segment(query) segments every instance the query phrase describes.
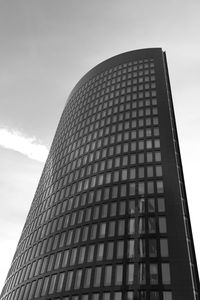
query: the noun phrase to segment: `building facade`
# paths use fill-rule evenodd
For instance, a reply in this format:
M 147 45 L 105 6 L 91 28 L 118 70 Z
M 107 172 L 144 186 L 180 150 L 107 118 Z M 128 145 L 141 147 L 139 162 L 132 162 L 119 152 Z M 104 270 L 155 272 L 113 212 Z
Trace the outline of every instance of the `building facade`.
M 63 300 L 195 300 L 199 299 L 199 281 L 185 189 L 167 66 L 165 54 L 160 47 L 127 52 L 106 60 L 88 72 L 78 83 L 70 94 L 62 115 L 36 192 L 1 295 L 0 300 L 30 300 L 34 299 Z

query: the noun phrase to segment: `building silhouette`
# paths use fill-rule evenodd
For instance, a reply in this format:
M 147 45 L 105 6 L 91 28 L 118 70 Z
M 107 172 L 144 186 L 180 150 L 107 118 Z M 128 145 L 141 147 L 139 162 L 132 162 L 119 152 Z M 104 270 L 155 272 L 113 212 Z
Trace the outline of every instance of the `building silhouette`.
M 37 189 L 0 298 L 2 300 L 29 300 L 33 299 L 76 300 L 188 300 L 199 299 L 199 281 L 184 182 L 170 86 L 165 54 L 160 47 L 127 52 L 108 59 L 91 70 L 81 79 L 70 94 L 62 115 Z

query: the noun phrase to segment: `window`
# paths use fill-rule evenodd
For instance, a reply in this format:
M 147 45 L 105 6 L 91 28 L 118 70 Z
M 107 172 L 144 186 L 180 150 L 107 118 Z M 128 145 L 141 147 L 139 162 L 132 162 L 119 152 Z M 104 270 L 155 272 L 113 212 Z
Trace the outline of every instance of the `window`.
M 91 276 L 92 268 L 86 268 L 85 273 L 84 284 L 84 288 L 89 288 L 90 286 Z
M 39 279 L 37 282 L 37 284 L 35 294 L 35 298 L 39 297 L 42 283 L 42 279 Z M 49 294 L 52 293 L 52 290 L 50 286 Z
M 85 256 L 86 248 L 87 247 L 84 246 L 80 247 L 79 256 L 79 258 L 78 263 L 81 264 L 85 261 L 84 260 Z
M 94 245 L 90 245 L 88 248 L 88 251 L 87 262 L 92 262 L 93 261 L 94 253 Z
M 120 292 L 115 292 L 114 295 L 114 300 L 122 300 L 122 293 Z
M 135 195 L 136 187 L 135 182 L 133 182 L 129 184 L 129 194 L 130 196 L 134 196 Z
M 104 248 L 104 244 L 102 243 L 101 242 L 98 246 L 97 251 L 97 261 L 99 261 L 103 259 Z
M 161 257 L 168 257 L 169 255 L 168 243 L 167 239 L 163 239 L 165 238 L 161 239 L 160 240 L 160 245 Z
M 149 213 L 154 212 L 155 212 L 155 199 L 153 198 L 149 198 L 148 201 L 148 211 Z
M 130 214 L 134 214 L 135 212 L 135 200 L 129 200 L 129 212 Z
M 130 259 L 135 257 L 135 241 L 136 240 L 132 239 L 128 241 L 128 258 Z
M 155 291 L 151 291 L 153 292 L 150 292 L 150 300 L 159 300 L 159 292 Z
M 155 233 L 156 231 L 156 222 L 154 217 L 149 217 L 148 220 L 148 225 L 149 233 Z
M 105 270 L 104 281 L 104 286 L 109 286 L 111 285 L 112 271 L 112 266 L 105 266 Z
M 110 293 L 108 292 L 104 293 L 103 294 L 103 299 L 101 300 L 110 300 Z
M 139 213 L 144 213 L 145 211 L 145 200 L 142 196 L 142 198 L 138 199 L 138 207 Z
M 95 206 L 94 209 L 93 214 L 93 218 L 94 220 L 98 219 L 99 215 L 99 206 Z
M 73 248 L 75 249 L 72 249 L 70 261 L 70 266 L 75 264 L 77 251 L 77 248 Z
M 105 237 L 106 229 L 106 223 L 100 223 L 99 237 L 100 238 L 101 238 Z
M 127 284 L 130 285 L 134 283 L 134 264 L 128 264 L 127 277 Z
M 84 226 L 83 228 L 82 237 L 82 241 L 86 241 L 88 237 L 89 226 Z
M 72 280 L 73 276 L 73 271 L 68 271 L 67 275 L 66 284 L 65 290 L 68 291 L 71 289 Z
M 131 180 L 135 179 L 136 174 L 135 169 L 136 168 L 130 168 L 130 178 Z
M 141 284 L 145 284 L 146 282 L 146 265 L 144 263 L 140 263 L 139 266 L 139 283 Z
M 143 239 L 139 239 L 139 250 L 138 248 L 139 252 L 138 250 L 139 254 L 139 257 L 145 257 L 146 255 L 146 247 L 145 240 Z
M 157 243 L 156 239 L 150 239 L 149 242 L 149 256 L 152 257 L 157 257 Z
M 115 232 L 115 221 L 110 221 L 109 224 L 108 235 L 109 237 L 114 236 Z
M 157 193 L 163 193 L 164 192 L 163 181 L 159 180 L 161 181 L 157 181 L 156 183 L 157 187 Z
M 116 202 L 112 202 L 110 205 L 110 215 L 111 217 L 116 216 L 117 207 L 117 203 Z
M 158 265 L 156 264 L 150 264 L 150 284 L 158 284 Z
M 138 193 L 139 195 L 143 195 L 145 192 L 145 187 L 144 182 L 139 182 L 138 185 Z
M 108 208 L 108 204 L 104 204 L 102 207 L 102 211 L 101 216 L 102 218 L 106 218 L 107 216 Z
M 44 296 L 46 294 L 49 281 L 49 276 L 47 277 L 45 277 L 42 289 L 41 296 Z
M 160 148 L 160 140 L 159 139 L 155 139 L 154 142 L 154 147 L 156 148 Z
M 123 274 L 123 265 L 116 265 L 115 272 L 115 285 L 120 285 L 122 284 Z
M 127 229 L 129 229 L 128 233 L 130 234 L 134 234 L 135 232 L 135 218 L 130 218 L 129 221 L 129 228 Z
M 126 195 L 126 184 L 121 184 L 121 190 L 120 195 L 121 197 L 125 197 Z
M 158 165 L 157 167 L 156 165 L 156 176 L 162 176 L 162 167 Z
M 114 246 L 114 242 L 108 242 L 107 245 L 107 250 L 106 259 L 108 260 L 113 259 L 113 254 Z
M 148 181 L 147 186 L 147 190 L 149 195 L 150 194 L 154 193 L 154 182 L 152 181 Z
M 145 218 L 141 217 L 139 217 L 139 223 L 138 232 L 141 234 L 145 233 Z
M 144 178 L 144 167 L 139 167 L 138 172 L 138 178 Z
M 118 234 L 119 236 L 123 236 L 125 231 L 125 220 L 119 220 L 118 223 Z
M 127 180 L 127 169 L 122 169 L 122 180 Z
M 144 163 L 144 153 L 139 153 L 138 158 L 138 163 Z
M 80 269 L 76 271 L 76 275 L 74 285 L 74 289 L 79 289 L 81 284 L 82 273 L 82 269 Z
M 163 294 L 163 300 L 172 300 L 172 292 L 170 291 L 164 291 Z
M 158 150 L 156 153 L 155 151 L 155 160 L 156 162 L 160 162 L 161 160 L 161 154 Z
M 146 143 L 146 149 L 152 149 L 152 140 L 147 140 Z
M 97 224 L 93 224 L 91 229 L 91 233 L 90 238 L 91 240 L 96 239 L 97 229 Z
M 93 286 L 96 287 L 100 286 L 101 279 L 102 267 L 96 267 L 95 270 L 94 277 L 94 281 Z
M 119 180 L 119 171 L 118 170 L 114 172 L 113 179 L 114 182 L 118 182 Z
M 165 202 L 164 198 L 158 198 L 157 203 L 158 201 L 158 212 L 165 212 Z
M 169 263 L 163 263 L 162 265 L 161 263 L 162 277 L 162 283 L 165 284 L 169 284 L 171 283 L 170 272 L 170 268 Z
M 134 298 L 134 292 L 132 291 L 128 291 L 127 294 L 127 300 L 133 300 Z
M 153 167 L 152 166 L 148 166 L 147 169 L 147 177 L 153 177 Z
M 119 204 L 119 215 L 125 215 L 126 203 L 125 201 L 121 201 Z
M 153 156 L 152 152 L 147 152 L 146 156 L 147 154 L 147 162 L 152 162 L 153 160 Z
M 124 255 L 124 241 L 117 241 L 117 259 L 122 259 Z
M 92 295 L 92 300 L 99 300 L 99 293 L 96 293 Z
M 159 232 L 162 233 L 166 233 L 167 232 L 166 221 L 166 217 L 159 217 Z
M 63 257 L 62 266 L 62 267 L 66 267 L 69 255 L 69 250 L 65 250 Z

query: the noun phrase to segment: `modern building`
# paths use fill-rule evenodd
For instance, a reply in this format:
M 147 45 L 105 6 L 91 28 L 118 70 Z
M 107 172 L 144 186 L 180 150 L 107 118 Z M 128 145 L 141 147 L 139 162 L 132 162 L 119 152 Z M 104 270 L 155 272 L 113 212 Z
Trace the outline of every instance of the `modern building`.
M 81 79 L 70 94 L 62 115 L 35 195 L 0 298 L 2 300 L 30 300 L 34 299 L 59 300 L 199 300 L 199 280 L 185 189 L 171 93 L 165 53 L 159 48 L 152 48 L 127 52 L 108 59 L 91 70 Z

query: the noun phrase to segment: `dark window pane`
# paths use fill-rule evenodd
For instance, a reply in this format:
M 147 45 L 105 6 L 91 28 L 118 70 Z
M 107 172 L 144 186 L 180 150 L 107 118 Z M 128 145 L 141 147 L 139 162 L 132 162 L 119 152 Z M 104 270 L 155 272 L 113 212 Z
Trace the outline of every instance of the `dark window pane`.
M 157 243 L 156 239 L 150 239 L 149 242 L 149 256 L 152 257 L 156 257 L 157 255 Z
M 140 263 L 139 266 L 139 283 L 141 284 L 145 284 L 146 282 L 146 265 L 144 263 Z
M 150 300 L 160 300 L 159 296 L 159 292 L 155 291 L 151 291 L 153 292 L 150 292 Z

